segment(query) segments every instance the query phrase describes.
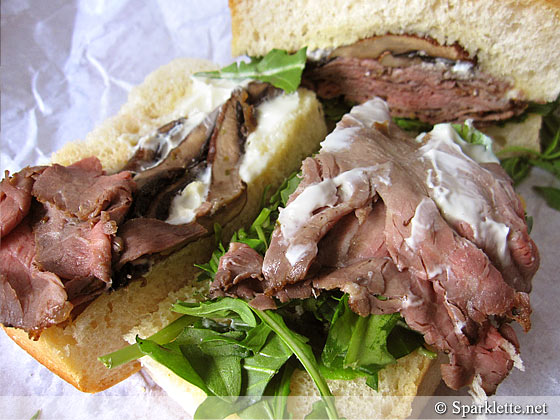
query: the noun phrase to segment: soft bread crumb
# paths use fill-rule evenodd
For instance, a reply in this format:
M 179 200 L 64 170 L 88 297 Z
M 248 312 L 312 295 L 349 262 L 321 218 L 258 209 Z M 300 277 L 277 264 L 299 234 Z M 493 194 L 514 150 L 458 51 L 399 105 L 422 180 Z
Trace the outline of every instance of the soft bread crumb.
M 482 404 L 486 401 L 488 397 L 487 397 L 486 393 L 482 387 L 482 379 L 479 373 L 474 378 L 469 390 L 469 394 L 471 395 L 473 399 L 475 404 Z
M 518 352 L 515 347 L 512 343 L 506 340 L 504 340 L 504 341 L 500 346 L 503 350 L 507 352 L 511 359 L 514 363 L 514 367 L 522 371 L 526 371 L 522 360 L 519 353 Z
M 417 352 L 413 352 L 380 371 L 378 392 L 366 385 L 364 377 L 353 380 L 329 380 L 328 384 L 333 395 L 337 397 L 336 404 L 339 415 L 344 418 L 406 418 L 412 413 L 412 401 L 417 394 L 420 386 L 428 371 L 434 362 L 430 359 L 421 355 Z M 290 399 L 288 403 L 289 409 L 295 418 L 304 418 L 307 413 L 311 411 L 313 402 L 319 400 L 319 394 L 310 376 L 305 371 L 297 370 L 292 378 L 290 389 L 293 396 L 303 396 L 307 397 Z

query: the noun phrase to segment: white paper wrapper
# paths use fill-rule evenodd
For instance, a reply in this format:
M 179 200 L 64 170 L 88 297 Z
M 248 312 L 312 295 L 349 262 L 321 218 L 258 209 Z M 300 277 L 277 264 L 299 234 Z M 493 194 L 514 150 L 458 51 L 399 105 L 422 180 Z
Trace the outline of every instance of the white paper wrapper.
M 83 138 L 97 124 L 116 112 L 125 101 L 128 90 L 156 68 L 179 56 L 207 58 L 221 64 L 231 63 L 230 44 L 230 19 L 226 0 L 162 0 L 158 1 L 104 0 L 79 1 L 53 0 L 45 1 L 3 0 L 1 4 L 1 83 L 1 141 L 0 170 L 16 171 L 27 165 L 47 162 L 52 152 L 67 142 Z M 40 409 L 42 418 L 180 418 L 184 415 L 179 406 L 165 397 L 161 390 L 141 373 L 98 395 L 82 394 L 43 367 L 0 333 L 0 417 L 29 419 Z M 560 366 L 558 354 L 560 335 L 558 327 L 560 291 L 557 281 L 560 271 L 560 213 L 548 208 L 531 190 L 530 185 L 559 185 L 549 175 L 535 171 L 520 189 L 528 203 L 528 213 L 535 218 L 533 236 L 541 251 L 541 268 L 534 280 L 532 330 L 527 335 L 518 330 L 526 372 L 514 371 L 499 388 L 498 395 L 560 395 Z

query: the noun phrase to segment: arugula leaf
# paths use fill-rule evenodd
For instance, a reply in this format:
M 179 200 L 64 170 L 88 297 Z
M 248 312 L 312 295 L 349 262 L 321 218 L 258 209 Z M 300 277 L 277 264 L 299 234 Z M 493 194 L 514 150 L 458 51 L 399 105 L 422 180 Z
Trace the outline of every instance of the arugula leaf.
M 283 50 L 273 49 L 265 56 L 261 58 L 251 57 L 250 62 L 244 62 L 234 63 L 217 71 L 203 72 L 196 73 L 195 76 L 212 78 L 235 79 L 239 80 L 248 79 L 255 79 L 270 83 L 274 86 L 282 89 L 288 93 L 294 92 L 300 86 L 302 73 L 306 63 L 306 48 L 303 48 L 294 54 L 290 54 Z
M 319 420 L 323 419 L 328 418 L 328 414 L 327 407 L 324 401 L 325 400 L 318 400 L 313 403 L 311 412 L 306 415 L 305 419 L 313 420 L 317 419 Z
M 344 358 L 347 348 L 352 336 L 352 326 L 360 316 L 349 309 L 348 304 L 348 295 L 345 295 L 339 303 L 331 321 L 331 325 L 323 351 L 321 355 L 321 362 L 327 367 L 335 367 L 336 360 L 340 359 L 338 363 L 338 367 L 342 368 Z
M 137 344 L 144 355 L 148 355 L 158 362 L 165 366 L 179 376 L 202 390 L 209 395 L 213 395 L 203 379 L 199 375 L 188 360 L 183 355 L 183 354 L 179 348 L 169 348 L 159 345 L 153 341 L 137 337 Z
M 433 127 L 433 125 L 429 123 L 423 122 L 417 119 L 413 119 L 397 117 L 394 117 L 393 120 L 400 128 L 406 131 L 417 133 L 426 132 L 430 131 Z
M 334 98 L 328 99 L 321 99 L 322 104 L 324 113 L 326 120 L 330 121 L 334 123 L 340 121 L 345 114 L 349 113 L 354 104 L 349 103 L 345 100 L 343 96 L 339 96 Z
M 366 376 L 366 384 L 377 390 L 378 371 L 395 360 L 408 354 L 423 344 L 423 340 L 421 335 L 405 328 L 399 326 L 401 319 L 399 314 L 377 315 L 370 315 L 366 317 L 361 317 L 352 311 L 348 304 L 348 295 L 344 295 L 340 300 L 332 319 L 327 339 L 321 355 L 321 371 L 327 379 L 353 379 L 362 376 Z
M 194 415 L 194 419 L 209 419 L 224 418 L 233 413 L 237 413 L 246 418 L 281 418 L 274 416 L 270 417 L 267 413 L 272 409 L 265 400 L 259 403 L 272 378 L 276 375 L 281 367 L 285 365 L 287 360 L 292 356 L 292 352 L 288 349 L 277 335 L 272 334 L 266 345 L 252 357 L 245 358 L 242 362 L 242 387 L 239 393 L 242 397 L 237 399 L 233 404 L 224 402 L 210 396 L 200 405 Z M 289 377 L 288 380 L 288 389 L 282 388 L 278 392 L 289 392 Z M 278 406 L 273 409 L 279 410 Z
M 520 184 L 529 175 L 531 168 L 527 158 L 520 156 L 508 158 L 501 160 L 501 165 L 513 181 L 516 186 Z
M 532 188 L 538 193 L 538 194 L 542 196 L 550 207 L 560 211 L 560 189 L 551 187 L 542 187 L 536 186 Z
M 272 378 L 293 354 L 291 350 L 277 334 L 272 334 L 264 347 L 253 356 L 249 357 L 244 360 L 243 368 L 245 371 L 247 379 L 244 395 L 253 396 L 262 396 L 266 387 Z
M 462 139 L 468 143 L 476 145 L 482 145 L 487 150 L 492 151 L 492 139 L 474 127 L 471 120 L 468 120 L 462 124 L 452 124 L 452 126 Z
M 329 388 L 324 378 L 321 374 L 320 370 L 312 350 L 310 346 L 304 341 L 300 335 L 295 333 L 288 328 L 282 318 L 278 313 L 268 310 L 262 311 L 252 308 L 255 313 L 260 317 L 263 322 L 267 323 L 274 332 L 279 336 L 295 355 L 314 381 L 318 389 L 321 396 L 325 402 L 329 419 L 334 419 L 338 418 L 337 411 Z
M 248 306 L 243 300 L 226 297 L 218 300 L 196 303 L 178 302 L 171 307 L 173 311 L 193 316 L 202 317 L 212 315 L 211 318 L 226 318 L 231 317 L 232 312 L 238 314 L 245 323 L 252 327 L 256 327 L 257 323 L 253 313 Z
M 137 343 L 123 348 L 111 353 L 97 358 L 108 368 L 113 368 L 134 360 L 141 358 L 144 354 Z M 186 326 L 191 325 L 195 322 L 195 318 L 185 315 L 172 322 L 161 330 L 148 338 L 150 340 L 158 344 L 164 344 L 169 342 L 176 338 Z
M 187 360 L 202 380 L 209 391 L 209 395 L 219 396 L 229 402 L 234 402 L 240 394 L 241 388 L 241 359 L 250 353 L 243 350 L 227 332 L 222 334 L 209 330 L 190 328 L 186 328 L 175 340 L 163 347 L 173 350 L 179 349 L 183 359 Z M 215 343 L 220 343 L 220 347 L 203 345 L 210 336 Z
M 390 354 L 387 348 L 387 337 L 400 318 L 400 314 L 388 314 L 384 315 L 370 315 L 367 317 L 358 317 L 357 321 L 354 326 L 344 362 L 345 367 L 368 369 L 371 365 L 376 365 L 373 370 L 377 370 L 379 366 L 383 366 L 395 362 L 395 358 Z
M 288 417 L 287 412 L 287 398 L 290 393 L 290 387 L 292 375 L 295 369 L 294 363 L 287 363 L 284 367 L 281 375 L 274 381 L 273 381 L 269 390 L 269 394 L 274 396 L 273 401 L 273 419 L 284 419 Z

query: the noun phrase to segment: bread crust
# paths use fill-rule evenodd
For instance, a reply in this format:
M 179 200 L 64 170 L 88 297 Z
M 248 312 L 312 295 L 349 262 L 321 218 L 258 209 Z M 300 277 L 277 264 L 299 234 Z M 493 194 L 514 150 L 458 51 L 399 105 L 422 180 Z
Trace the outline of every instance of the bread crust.
M 75 319 L 68 325 L 51 327 L 45 330 L 38 341 L 31 340 L 24 331 L 12 328 L 4 328 L 9 337 L 33 357 L 53 372 L 82 391 L 92 393 L 102 391 L 123 380 L 141 368 L 137 361 L 109 370 L 96 358 L 125 346 L 122 336 L 138 323 L 143 315 L 157 310 L 159 302 L 195 278 L 198 269 L 193 264 L 208 262 L 215 244 L 213 235 L 209 234 L 171 255 L 153 267 L 145 282 L 136 281 L 121 289 L 99 296 Z M 52 161 L 66 165 L 92 155 L 99 157 L 105 170 L 112 172 L 122 167 L 130 155 L 131 149 L 142 136 L 185 114 L 184 100 L 191 94 L 191 75 L 196 72 L 215 68 L 214 64 L 199 59 L 177 59 L 151 73 L 141 85 L 131 91 L 128 101 L 115 116 L 102 123 L 82 141 L 69 144 L 53 155 Z M 299 107 L 297 113 L 285 124 L 286 128 L 278 142 L 278 148 L 274 161 L 269 164 L 266 172 L 249 183 L 247 190 L 247 202 L 241 215 L 223 227 L 223 234 L 226 239 L 240 227 L 249 224 L 256 217 L 265 186 L 269 184 L 275 189 L 287 175 L 299 167 L 303 158 L 315 151 L 327 132 L 321 108 L 313 93 L 303 89 L 299 94 Z
M 100 392 L 115 385 L 119 382 L 127 378 L 141 369 L 141 364 L 137 361 L 126 364 L 116 369 L 115 374 L 110 376 L 101 377 L 99 381 L 93 382 L 87 381 L 85 376 L 80 374 L 76 369 L 68 365 L 60 355 L 60 351 L 41 340 L 34 342 L 28 338 L 27 334 L 22 330 L 14 328 L 8 328 L 0 325 L 9 337 L 32 357 L 55 374 L 81 391 L 91 393 Z
M 509 80 L 513 86 L 512 97 L 539 102 L 554 101 L 560 93 L 560 50 L 557 46 L 557 41 L 560 37 L 560 2 L 556 0 L 509 0 L 495 1 L 475 0 L 469 1 L 449 0 L 442 2 L 431 0 L 426 2 L 418 1 L 357 0 L 350 2 L 343 0 L 267 0 L 229 0 L 232 19 L 232 50 L 234 54 L 263 55 L 272 48 L 295 50 L 305 46 L 311 50 L 332 48 L 353 43 L 361 39 L 376 35 L 401 34 L 432 37 L 442 45 L 452 45 L 456 42 L 476 59 L 481 70 L 501 80 Z

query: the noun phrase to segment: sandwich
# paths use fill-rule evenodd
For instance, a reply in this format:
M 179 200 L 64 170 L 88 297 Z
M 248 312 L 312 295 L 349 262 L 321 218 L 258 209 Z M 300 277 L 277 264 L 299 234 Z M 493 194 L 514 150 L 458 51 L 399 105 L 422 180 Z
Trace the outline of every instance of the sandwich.
M 435 123 L 473 121 L 474 125 L 494 138 L 494 150 L 502 157 L 511 156 L 512 146 L 540 151 L 539 132 L 543 120 L 537 111 L 544 105 L 554 103 L 560 94 L 559 69 L 560 54 L 555 46 L 559 35 L 560 10 L 557 2 L 540 1 L 462 2 L 357 1 L 299 2 L 272 1 L 263 6 L 259 1 L 230 1 L 233 28 L 232 51 L 234 55 L 260 56 L 273 48 L 295 51 L 307 46 L 309 62 L 303 77 L 305 86 L 312 87 L 323 100 L 358 104 L 376 95 L 387 101 L 394 116 L 402 126 L 421 126 L 424 131 Z
M 84 141 L 68 144 L 53 155 L 52 165 L 29 167 L 13 174 L 6 173 L 1 183 L 0 213 L 2 218 L 0 320 L 6 333 L 20 346 L 52 371 L 82 391 L 98 393 L 141 369 L 137 361 L 115 370 L 107 370 L 96 358 L 126 345 L 122 337 L 144 315 L 157 309 L 158 303 L 185 284 L 194 275 L 195 265 L 205 262 L 211 255 L 214 242 L 214 225 L 220 225 L 223 235 L 229 235 L 255 217 L 265 188 L 278 186 L 287 174 L 299 167 L 301 160 L 315 150 L 326 133 L 321 107 L 312 92 L 302 89 L 288 93 L 267 83 L 255 81 L 216 81 L 193 74 L 216 69 L 212 63 L 191 59 L 177 59 L 149 75 L 142 84 L 131 91 L 128 101 L 117 114 L 92 131 Z
M 189 288 L 169 296 L 168 301 L 127 335 L 132 347 L 102 358 L 109 365 L 147 355 L 142 361 L 154 377 L 196 417 L 228 415 L 223 402 L 238 397 L 202 384 L 211 372 L 199 369 L 200 352 L 213 357 L 210 346 L 198 346 L 198 355 L 190 354 L 186 344 L 202 329 L 246 338 L 247 330 L 234 331 L 243 315 L 233 309 L 240 300 L 259 313 L 279 313 L 297 336 L 302 331 L 296 320 L 309 308 L 314 317 L 331 327 L 342 317 L 402 314 L 405 320 L 395 317 L 395 326 L 422 332 L 425 342 L 411 351 L 386 355 L 390 361 L 382 370 L 347 360 L 348 345 L 333 359 L 314 348 L 314 356 L 331 391 L 325 392 L 324 384 L 296 353 L 297 368 L 283 366 L 274 372 L 278 380 L 250 401 L 239 399 L 234 411 L 241 413 L 270 392 L 276 397 L 322 395 L 328 417 L 337 409 L 344 417 L 404 417 L 410 414 L 410 399 L 400 398 L 398 403 L 389 403 L 391 394 L 409 397 L 432 392 L 438 372 L 452 389 L 468 387 L 475 396 L 491 395 L 513 366 L 522 368 L 517 339 L 509 324 L 515 319 L 526 331 L 530 328 L 529 281 L 539 266 L 538 249 L 529 237 L 522 205 L 488 145 L 492 142 L 483 132 L 493 134 L 493 149 L 540 149 L 541 116 L 533 113 L 540 105 L 553 104 L 559 94 L 557 52 L 547 48 L 559 34 L 557 6 L 548 2 L 452 5 L 422 6 L 368 2 L 333 4 L 231 1 L 234 54 L 263 55 L 273 47 L 294 51 L 307 46 L 308 60 L 302 83 L 315 91 L 328 107 L 331 100 L 357 105 L 327 138 L 318 157 L 304 162 L 301 188 L 282 190 L 287 200 L 277 200 L 254 223 L 249 234 L 240 230 L 230 245 L 224 245 L 203 268 L 211 274 L 205 284 L 207 296 L 194 296 Z M 352 237 L 369 216 L 379 222 L 379 240 L 372 249 L 382 252 L 382 265 L 352 267 L 356 261 L 344 260 L 355 245 Z M 353 216 L 326 215 L 338 205 L 347 190 L 339 172 L 365 183 L 372 194 L 365 210 L 352 207 Z M 346 167 L 345 142 L 359 142 L 374 137 L 384 145 L 367 164 Z M 401 180 L 402 202 L 382 193 L 392 174 Z M 391 218 L 402 211 L 391 246 L 386 214 L 392 200 Z M 470 256 L 449 255 L 448 243 L 437 236 L 449 228 L 446 235 Z M 295 400 L 291 414 L 304 417 L 310 410 L 309 400 Z M 428 132 L 414 141 L 396 127 L 420 127 Z M 327 403 L 330 394 L 355 398 L 334 408 Z M 455 176 L 477 193 L 456 193 L 462 186 L 450 181 Z M 328 227 L 307 226 L 318 214 L 328 221 Z M 166 352 L 179 357 L 181 367 L 159 356 Z M 409 173 L 400 177 L 391 171 L 409 163 Z M 273 238 L 262 238 L 263 217 L 271 230 Z M 373 408 L 364 396 L 387 397 Z M 512 31 L 520 26 L 510 17 L 524 15 L 524 30 Z M 318 193 L 323 187 L 340 195 L 328 199 Z M 474 301 L 489 292 L 500 301 Z M 423 191 L 421 198 L 409 187 L 410 175 L 416 178 L 411 184 Z M 481 167 L 485 175 L 472 182 L 464 174 L 478 174 Z M 271 222 L 268 218 L 279 201 L 282 208 Z M 491 198 L 488 193 L 499 183 L 501 192 Z M 339 236 L 347 243 L 325 246 Z M 333 363 L 343 363 L 344 370 L 335 374 Z M 464 214 L 457 216 L 457 202 L 466 207 Z M 447 287 L 469 291 L 460 297 Z M 357 140 L 341 134 L 342 130 L 353 131 Z M 376 292 L 370 286 L 382 277 Z M 317 314 L 318 305 L 330 315 Z M 428 261 L 435 256 L 443 265 Z M 494 201 L 498 195 L 509 203 Z M 329 340 L 329 327 L 322 340 Z M 431 252 L 421 248 L 431 243 Z M 451 359 L 441 361 L 443 352 Z M 434 13 L 435 19 L 421 17 Z M 505 211 L 498 217 L 496 207 Z

